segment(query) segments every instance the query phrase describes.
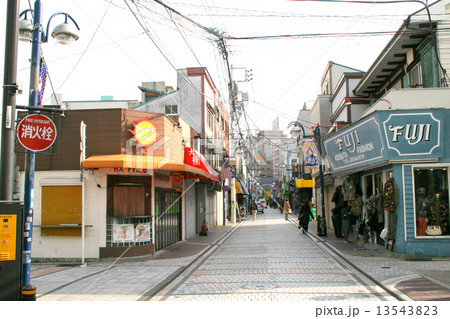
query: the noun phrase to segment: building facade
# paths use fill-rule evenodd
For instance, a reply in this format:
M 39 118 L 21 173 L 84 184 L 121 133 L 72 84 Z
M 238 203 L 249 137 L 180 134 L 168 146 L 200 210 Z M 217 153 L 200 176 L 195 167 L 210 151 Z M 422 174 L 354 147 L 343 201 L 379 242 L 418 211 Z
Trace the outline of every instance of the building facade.
M 92 110 L 68 110 L 58 125 L 59 139 L 47 153 L 37 153 L 35 172 L 33 258 L 49 259 L 54 258 L 63 259 L 123 257 L 149 255 L 188 237 L 192 228 L 196 226 L 190 215 L 197 212 L 189 210 L 193 200 L 189 196 L 189 190 L 195 187 L 206 192 L 207 185 L 219 183 L 219 178 L 207 161 L 198 151 L 183 144 L 184 137 L 176 122 L 163 114 L 123 109 L 96 109 Z M 23 149 L 17 145 L 18 162 L 23 182 Z M 80 158 L 80 139 L 82 152 L 87 155 Z M 204 219 L 203 215 L 195 217 Z
M 332 122 L 349 114 L 338 111 L 350 107 L 356 110 L 356 117 L 349 118 L 349 126 L 335 128 L 323 143 L 334 182 L 344 192 L 345 202 L 356 208 L 356 220 L 369 224 L 376 242 L 410 258 L 428 256 L 435 257 L 450 256 L 449 242 L 450 238 L 448 207 L 449 203 L 448 192 L 449 150 L 447 141 L 450 91 L 448 87 L 449 80 L 445 69 L 449 66 L 448 39 L 445 30 L 449 24 L 447 18 L 450 7 L 447 1 L 439 1 L 429 6 L 430 20 L 424 9 L 412 14 L 403 24 L 369 69 L 354 88 L 351 96 L 343 95 L 337 102 L 337 113 L 332 115 Z
M 153 96 L 148 98 L 142 103 L 134 107 L 135 110 L 164 113 L 168 116 L 183 120 L 192 130 L 192 134 L 185 137 L 185 144 L 194 148 L 202 154 L 216 171 L 220 171 L 223 160 L 223 156 L 229 154 L 229 137 L 230 117 L 220 93 L 206 68 L 198 67 L 177 70 L 177 90 L 166 89 L 166 85 L 147 83 L 140 88 L 147 96 L 150 92 Z M 226 221 L 226 210 L 224 206 L 224 194 L 218 184 L 207 184 L 205 194 L 203 188 L 191 188 L 190 197 L 194 199 L 193 203 L 197 203 L 196 207 L 191 208 L 198 212 L 190 218 L 196 218 L 197 228 L 189 230 L 189 235 L 196 235 L 200 230 L 203 219 L 195 217 L 203 214 L 209 225 L 224 225 Z M 156 92 L 158 88 L 165 88 L 159 92 Z

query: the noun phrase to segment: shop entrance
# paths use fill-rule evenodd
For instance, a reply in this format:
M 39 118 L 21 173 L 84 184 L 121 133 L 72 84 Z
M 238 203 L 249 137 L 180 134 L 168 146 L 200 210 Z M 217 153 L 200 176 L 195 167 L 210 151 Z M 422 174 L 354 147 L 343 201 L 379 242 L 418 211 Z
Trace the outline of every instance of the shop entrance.
M 153 249 L 151 245 L 152 233 L 151 223 L 152 219 L 151 212 L 151 176 L 119 175 L 108 175 L 107 202 L 106 237 L 106 247 L 101 248 L 100 255 L 103 258 L 108 258 L 120 256 L 126 251 L 128 251 L 126 256 L 133 256 L 151 253 Z
M 155 189 L 155 249 L 159 250 L 171 245 L 181 240 L 181 193 L 179 192 L 165 190 L 159 189 Z

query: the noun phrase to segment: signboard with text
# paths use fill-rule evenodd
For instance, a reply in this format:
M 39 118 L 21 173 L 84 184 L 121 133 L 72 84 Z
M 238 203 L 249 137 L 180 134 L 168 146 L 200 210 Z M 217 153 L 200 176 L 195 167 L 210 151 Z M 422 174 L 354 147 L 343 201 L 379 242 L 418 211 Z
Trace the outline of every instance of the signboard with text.
M 419 112 L 406 111 L 393 113 L 380 113 L 380 121 L 383 125 L 384 133 L 386 137 L 388 156 L 391 158 L 425 158 L 434 157 L 438 158 L 443 156 L 443 149 L 441 141 L 442 131 L 442 123 L 444 118 L 442 110 L 432 110 Z
M 56 127 L 54 123 L 51 119 L 44 115 L 40 114 L 31 114 L 22 119 L 19 123 L 17 130 L 17 137 L 22 146 L 27 149 L 33 151 L 42 151 L 48 149 L 54 142 L 56 138 Z
M 324 142 L 324 146 L 330 162 L 331 168 L 333 172 L 343 171 L 380 162 L 387 160 L 384 144 L 384 140 L 382 137 L 379 122 L 374 114 L 368 118 L 349 127 L 328 138 Z
M 441 158 L 443 154 L 442 137 L 443 139 L 444 115 L 443 110 L 439 109 L 429 110 L 379 111 L 324 140 L 324 146 L 333 172 L 344 172 L 348 170 L 353 170 L 359 167 L 368 166 L 394 160 L 399 161 L 415 159 Z

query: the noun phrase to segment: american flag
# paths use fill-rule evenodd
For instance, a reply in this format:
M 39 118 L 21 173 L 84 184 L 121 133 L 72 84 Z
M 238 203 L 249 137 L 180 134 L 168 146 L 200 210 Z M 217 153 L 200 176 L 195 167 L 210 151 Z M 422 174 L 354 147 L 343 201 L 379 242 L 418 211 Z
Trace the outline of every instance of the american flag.
M 43 99 L 46 81 L 47 80 L 48 70 L 48 69 L 43 55 L 41 51 L 40 60 L 40 64 L 39 83 L 39 88 L 38 92 L 39 106 L 42 106 Z
M 220 174 L 220 176 L 222 180 L 231 179 L 232 177 L 232 170 L 229 164 L 229 156 L 224 154 L 222 168 Z

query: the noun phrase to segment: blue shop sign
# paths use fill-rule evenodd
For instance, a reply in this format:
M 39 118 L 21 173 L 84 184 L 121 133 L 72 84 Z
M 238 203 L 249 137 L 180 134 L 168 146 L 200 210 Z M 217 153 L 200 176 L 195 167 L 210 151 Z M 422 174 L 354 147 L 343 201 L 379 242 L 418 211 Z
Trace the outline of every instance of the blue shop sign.
M 338 172 L 378 163 L 387 160 L 387 158 L 379 122 L 375 114 L 347 128 L 324 141 L 324 147 L 330 161 L 332 172 Z
M 439 158 L 443 156 L 443 149 L 441 139 L 443 126 L 442 122 L 443 116 L 443 110 L 431 110 L 427 111 L 424 110 L 420 111 L 384 112 L 379 113 L 380 120 L 383 124 L 383 128 L 386 139 L 387 151 L 390 159 L 419 158 L 430 158 L 432 157 Z
M 341 172 L 373 164 L 377 164 L 389 161 L 405 161 L 419 159 L 443 158 L 443 150 L 444 110 L 440 109 L 430 110 L 379 111 L 324 140 L 324 147 L 329 159 L 332 172 Z

